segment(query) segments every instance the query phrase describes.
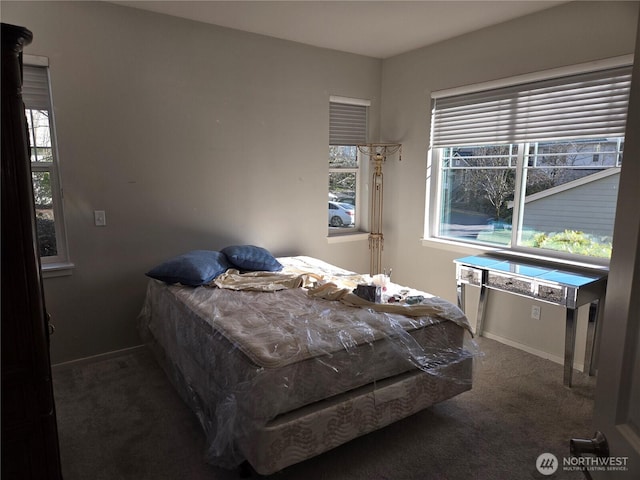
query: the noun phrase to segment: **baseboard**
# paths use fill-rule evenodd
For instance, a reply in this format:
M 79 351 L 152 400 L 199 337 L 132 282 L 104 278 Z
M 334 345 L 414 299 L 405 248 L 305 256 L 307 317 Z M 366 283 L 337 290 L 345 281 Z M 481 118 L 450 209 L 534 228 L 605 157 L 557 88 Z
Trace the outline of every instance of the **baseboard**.
M 85 364 L 93 363 L 136 352 L 137 351 L 146 348 L 145 345 L 140 345 L 127 348 L 82 358 L 69 361 L 52 364 L 52 371 L 81 366 Z
M 521 350 L 539 357 L 547 359 L 559 364 L 564 365 L 564 358 L 544 351 L 533 348 L 529 346 L 491 333 L 483 330 L 482 336 Z M 574 368 L 580 371 L 584 371 L 584 363 L 578 363 L 574 361 Z

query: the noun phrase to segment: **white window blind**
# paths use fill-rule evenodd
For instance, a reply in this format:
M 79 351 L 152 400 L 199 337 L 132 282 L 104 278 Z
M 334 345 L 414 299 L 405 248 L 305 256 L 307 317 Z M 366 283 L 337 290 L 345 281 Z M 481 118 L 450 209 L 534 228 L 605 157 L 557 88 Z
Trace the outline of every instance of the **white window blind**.
M 24 65 L 23 70 L 23 102 L 27 108 L 42 110 L 50 110 L 49 89 L 49 85 L 47 71 L 46 67 L 41 67 L 28 65 Z
M 580 74 L 472 93 L 433 99 L 431 148 L 455 146 L 483 145 L 584 138 L 624 136 L 631 76 L 631 66 Z
M 366 143 L 367 131 L 367 105 L 346 104 L 334 102 L 330 102 L 330 123 L 329 127 L 330 139 L 330 145 L 356 145 Z

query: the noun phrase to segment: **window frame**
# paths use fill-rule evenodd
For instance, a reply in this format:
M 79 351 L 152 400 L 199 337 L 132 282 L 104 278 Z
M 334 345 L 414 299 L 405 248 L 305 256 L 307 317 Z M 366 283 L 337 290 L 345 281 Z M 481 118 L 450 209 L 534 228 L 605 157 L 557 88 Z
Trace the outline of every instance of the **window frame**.
M 53 103 L 49 64 L 49 59 L 45 57 L 24 54 L 23 59 L 23 64 L 30 67 L 43 68 L 45 72 L 47 84 L 47 107 L 51 146 L 52 162 L 30 161 L 32 173 L 49 173 L 52 193 L 54 221 L 57 254 L 53 256 L 41 256 L 40 260 L 43 273 L 45 277 L 68 275 L 74 266 L 70 260 L 67 239 L 66 224 L 64 212 L 64 198 L 59 165 L 59 158 L 55 117 Z M 43 107 L 31 105 L 23 96 L 26 117 L 27 110 L 42 111 Z M 28 130 L 29 144 L 31 144 L 31 135 Z
M 432 139 L 429 143 L 427 159 L 426 202 L 424 225 L 424 235 L 422 241 L 423 246 L 433 246 L 434 244 L 458 251 L 494 251 L 525 258 L 537 258 L 553 262 L 599 268 L 608 267 L 610 258 L 592 257 L 547 249 L 523 246 L 517 244 L 518 229 L 512 229 L 512 240 L 510 246 L 499 246 L 479 241 L 472 242 L 440 236 L 440 214 L 443 200 L 442 190 L 443 186 L 442 171 L 443 162 L 442 155 L 444 148 L 432 148 Z M 522 75 L 514 77 L 432 92 L 432 105 L 435 98 L 476 92 L 544 80 L 601 70 L 633 65 L 633 54 L 608 59 Z M 513 206 L 513 218 L 519 225 L 524 202 L 524 186 L 523 177 L 529 144 L 538 142 L 512 143 L 518 145 Z M 620 169 L 619 165 L 611 168 Z

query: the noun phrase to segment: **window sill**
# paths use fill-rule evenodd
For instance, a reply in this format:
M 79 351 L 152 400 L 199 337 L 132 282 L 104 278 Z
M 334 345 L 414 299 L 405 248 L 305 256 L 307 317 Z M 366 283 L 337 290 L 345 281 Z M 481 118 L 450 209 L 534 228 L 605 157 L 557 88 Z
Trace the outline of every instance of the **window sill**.
M 356 231 L 354 232 L 345 233 L 329 235 L 327 237 L 327 241 L 329 244 L 349 242 L 356 241 L 361 241 L 369 239 L 369 232 Z
M 42 274 L 43 278 L 51 278 L 64 276 L 68 276 L 72 275 L 72 271 L 75 267 L 75 264 L 68 262 L 62 262 L 56 263 L 42 264 Z

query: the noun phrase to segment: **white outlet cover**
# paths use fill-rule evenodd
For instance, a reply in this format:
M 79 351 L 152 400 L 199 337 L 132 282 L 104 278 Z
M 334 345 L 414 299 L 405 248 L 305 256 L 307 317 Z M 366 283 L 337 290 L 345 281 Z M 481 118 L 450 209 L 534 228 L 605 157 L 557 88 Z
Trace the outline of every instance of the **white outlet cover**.
M 534 319 L 539 320 L 541 315 L 541 310 L 539 306 L 534 305 L 534 306 L 531 307 L 531 318 Z
M 101 210 L 95 210 L 94 213 L 94 221 L 96 226 L 106 226 L 106 215 L 105 211 Z

